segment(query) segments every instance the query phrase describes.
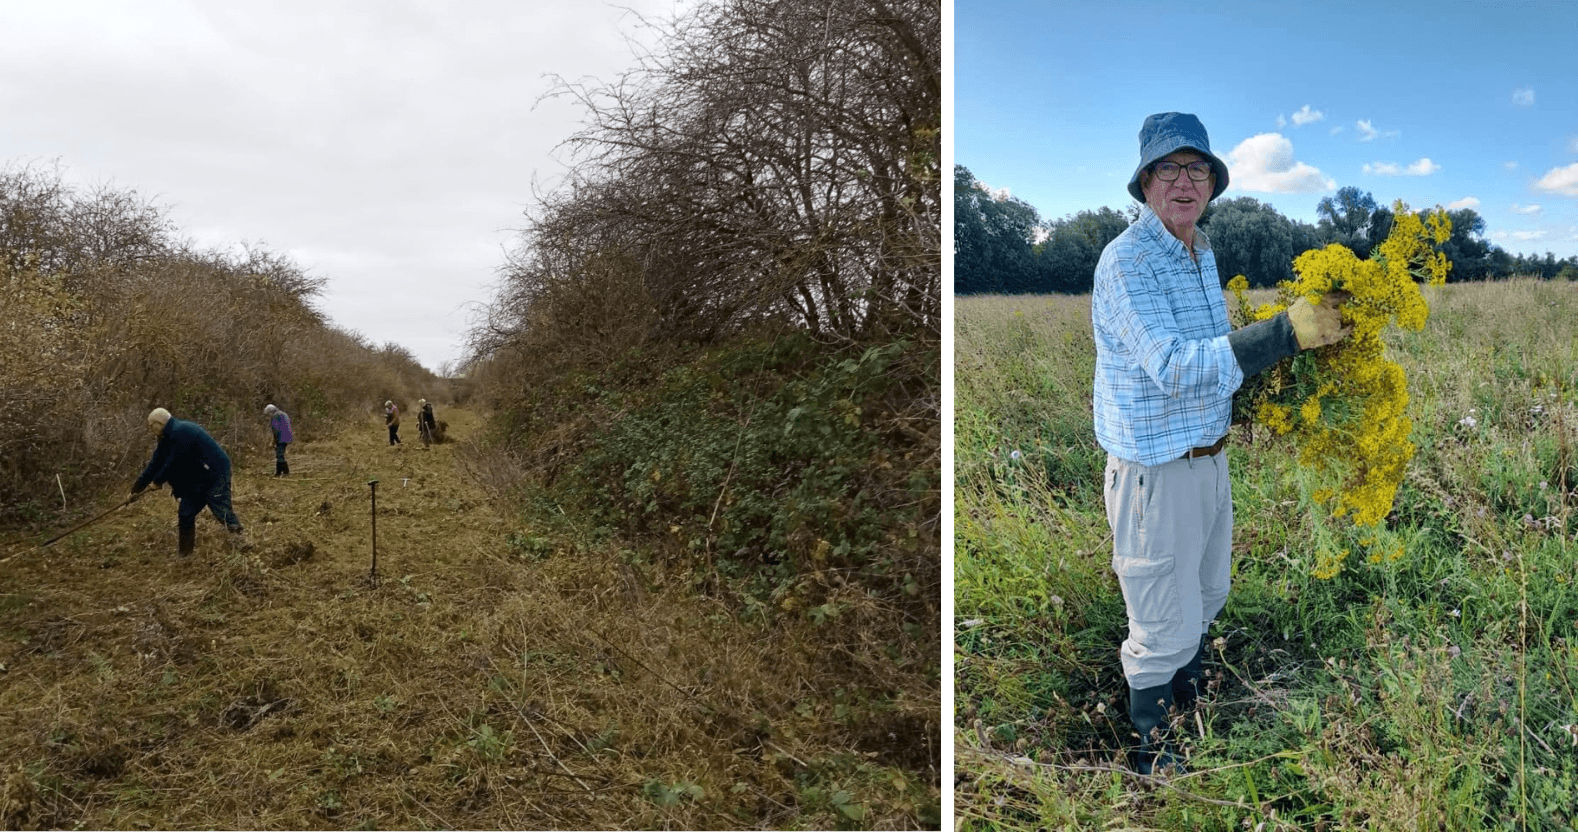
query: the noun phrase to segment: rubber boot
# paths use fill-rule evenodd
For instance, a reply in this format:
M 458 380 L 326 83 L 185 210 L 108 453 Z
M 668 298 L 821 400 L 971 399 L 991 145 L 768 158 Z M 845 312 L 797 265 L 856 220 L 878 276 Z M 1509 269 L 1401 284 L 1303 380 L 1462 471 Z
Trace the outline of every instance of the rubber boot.
M 279 477 L 285 473 L 284 464 L 283 460 L 276 460 L 276 470 L 274 476 Z
M 1130 715 L 1135 731 L 1140 735 L 1140 747 L 1135 753 L 1135 770 L 1142 775 L 1160 774 L 1170 770 L 1177 775 L 1185 772 L 1181 761 L 1168 741 L 1170 731 L 1169 712 L 1174 704 L 1171 685 L 1166 684 L 1144 689 L 1130 688 Z
M 1176 672 L 1171 682 L 1171 690 L 1176 707 L 1181 711 L 1192 707 L 1197 701 L 1201 686 L 1202 664 L 1206 641 L 1206 636 L 1202 634 L 1200 643 L 1190 661 L 1182 668 Z
M 192 522 L 178 522 L 178 556 L 182 558 L 190 557 L 195 549 L 195 518 Z
M 281 460 L 282 474 L 284 476 L 290 476 L 290 468 L 287 460 Z

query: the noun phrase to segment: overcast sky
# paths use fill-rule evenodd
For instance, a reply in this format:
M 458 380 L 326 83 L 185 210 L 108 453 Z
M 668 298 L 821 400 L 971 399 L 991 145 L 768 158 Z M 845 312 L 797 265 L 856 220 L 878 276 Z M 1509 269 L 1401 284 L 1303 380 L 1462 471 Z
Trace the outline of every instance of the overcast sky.
M 1139 160 L 1138 130 L 1147 114 L 1174 110 L 1196 113 L 1207 128 L 1213 151 L 1230 165 L 1229 198 L 1250 196 L 1295 219 L 1314 223 L 1320 199 L 1354 185 L 1385 206 L 1400 198 L 1416 210 L 1436 205 L 1473 208 L 1486 220 L 1488 240 L 1513 253 L 1578 256 L 1578 74 L 1573 57 L 1578 35 L 1578 3 L 1568 1 L 1350 0 L 1304 3 L 1210 0 L 1184 5 L 1153 0 L 1059 0 L 957 0 L 954 5 L 955 160 L 993 189 L 1005 188 L 1053 221 L 1083 210 L 1130 205 L 1125 187 Z
M 130 189 L 166 207 L 180 231 L 203 247 L 260 243 L 329 282 L 318 305 L 337 326 L 359 332 L 376 344 L 399 342 L 431 370 L 460 359 L 474 307 L 490 300 L 498 268 L 537 186 L 552 188 L 566 170 L 555 147 L 579 127 L 583 111 L 566 99 L 537 100 L 553 86 L 547 74 L 610 81 L 634 64 L 630 37 L 651 42 L 632 12 L 665 21 L 679 9 L 677 0 L 538 2 L 531 0 L 469 0 L 420 3 L 385 0 L 290 0 L 263 2 L 160 0 L 2 0 L 0 15 L 0 166 L 58 163 L 69 183 Z

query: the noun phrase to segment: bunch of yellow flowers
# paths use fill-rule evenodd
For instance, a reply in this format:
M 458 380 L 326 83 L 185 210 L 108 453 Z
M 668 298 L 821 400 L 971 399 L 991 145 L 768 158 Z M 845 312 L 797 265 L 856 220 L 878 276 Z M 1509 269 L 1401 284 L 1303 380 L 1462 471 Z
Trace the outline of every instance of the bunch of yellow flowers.
M 1381 335 L 1391 325 L 1414 331 L 1421 330 L 1430 312 L 1416 281 L 1443 285 L 1451 264 L 1437 247 L 1450 237 L 1451 221 L 1441 209 L 1414 214 L 1400 201 L 1394 204 L 1395 221 L 1390 233 L 1367 260 L 1360 260 L 1346 247 L 1335 244 L 1300 254 L 1292 264 L 1298 279 L 1280 284 L 1276 301 L 1251 309 L 1245 295 L 1247 280 L 1240 274 L 1227 284 L 1237 298 L 1240 323 L 1267 319 L 1287 309 L 1300 296 L 1315 304 L 1328 292 L 1346 292 L 1350 297 L 1342 307 L 1344 323 L 1353 325 L 1350 337 L 1330 346 L 1304 352 L 1262 373 L 1241 391 L 1240 407 L 1278 436 L 1289 436 L 1298 447 L 1298 462 L 1324 484 L 1309 496 L 1335 519 L 1347 517 L 1353 526 L 1369 528 L 1362 541 L 1373 546 L 1380 541 L 1377 526 L 1389 512 L 1415 446 L 1409 441 L 1411 422 L 1405 414 L 1408 396 L 1404 369 L 1386 358 Z M 1318 549 L 1314 575 L 1325 579 L 1336 575 L 1348 553 L 1327 540 Z M 1387 559 L 1401 557 L 1400 547 L 1388 546 Z

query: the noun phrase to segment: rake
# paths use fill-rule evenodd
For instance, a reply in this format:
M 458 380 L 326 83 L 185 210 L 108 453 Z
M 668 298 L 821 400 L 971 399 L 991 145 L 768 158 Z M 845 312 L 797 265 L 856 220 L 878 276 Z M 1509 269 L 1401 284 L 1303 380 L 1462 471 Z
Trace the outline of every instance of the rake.
M 15 557 L 45 548 L 74 533 L 101 520 L 117 510 L 138 500 L 144 492 L 138 492 L 101 513 L 66 530 L 32 548 L 8 556 L 0 560 L 0 565 L 8 562 Z

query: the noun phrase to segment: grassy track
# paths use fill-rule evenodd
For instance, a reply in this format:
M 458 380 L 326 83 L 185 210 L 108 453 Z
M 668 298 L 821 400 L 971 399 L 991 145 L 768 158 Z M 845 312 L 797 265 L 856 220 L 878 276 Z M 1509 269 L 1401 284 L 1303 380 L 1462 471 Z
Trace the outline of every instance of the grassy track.
M 1578 492 L 1578 296 L 1573 284 L 1513 281 L 1427 289 L 1433 313 L 1425 331 L 1395 337 L 1388 348 L 1408 373 L 1416 454 L 1387 523 L 1405 545 L 1403 558 L 1386 564 L 1354 559 L 1332 580 L 1313 579 L 1312 529 L 1291 450 L 1250 428 L 1236 427 L 1230 448 L 1236 511 L 1234 586 L 1206 664 L 1211 693 L 1179 726 L 1191 758 L 1191 774 L 1162 787 L 1126 775 L 1127 695 L 1116 652 L 1125 627 L 1123 604 L 1109 567 L 1110 543 L 1098 486 L 1104 455 L 1095 445 L 1089 405 L 1093 362 L 1088 297 L 962 297 L 956 302 L 955 647 L 956 814 L 962 829 L 1433 829 L 1571 829 L 1578 814 L 1578 589 L 1574 587 Z
M 233 549 L 211 516 L 199 517 L 197 554 L 188 561 L 175 558 L 175 503 L 157 491 L 43 551 L 25 552 L 0 568 L 0 828 L 912 828 L 938 824 L 938 748 L 914 739 L 935 731 L 937 705 L 859 682 L 861 657 L 827 657 L 825 628 L 860 620 L 857 604 L 837 624 L 790 616 L 744 621 L 690 579 L 616 545 L 587 546 L 511 520 L 483 486 L 491 459 L 469 450 L 483 418 L 461 407 L 440 410 L 455 441 L 423 450 L 408 419 L 403 446 L 389 447 L 381 417 L 291 448 L 292 478 L 272 479 L 272 455 L 241 455 L 235 474 L 235 503 L 252 545 Z M 371 582 L 370 480 L 377 478 L 378 583 Z

